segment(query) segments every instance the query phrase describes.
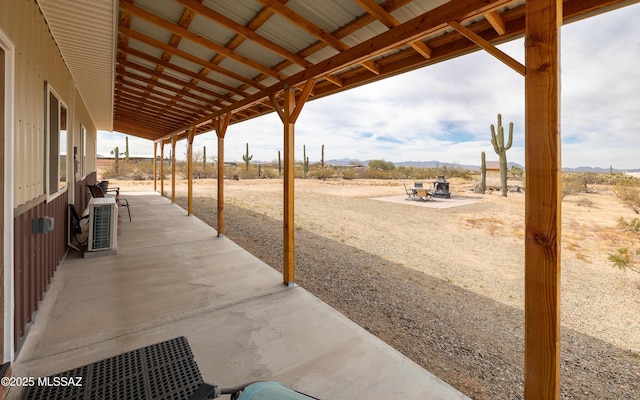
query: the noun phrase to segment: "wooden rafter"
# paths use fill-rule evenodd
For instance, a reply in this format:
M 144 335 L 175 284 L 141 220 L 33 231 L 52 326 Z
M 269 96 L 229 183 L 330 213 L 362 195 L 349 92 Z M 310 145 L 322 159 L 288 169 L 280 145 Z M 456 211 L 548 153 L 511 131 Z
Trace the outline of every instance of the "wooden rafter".
M 167 44 L 136 31 L 126 27 L 121 26 L 118 30 L 128 36 L 149 45 L 168 52 L 197 64 L 205 66 L 208 68 L 221 74 L 244 83 L 251 87 L 262 89 L 266 88 L 266 86 L 235 72 L 225 68 L 223 68 L 215 64 L 197 57 L 190 53 L 174 48 Z
M 373 0 L 354 0 L 368 12 L 389 28 L 392 28 L 400 25 L 400 21 L 399 21 L 377 3 Z M 426 58 L 429 59 L 432 55 L 432 50 L 423 41 L 418 40 L 410 43 L 411 47 Z
M 235 22 L 231 19 L 193 0 L 173 0 L 197 12 L 211 21 L 220 24 L 242 36 L 255 42 L 288 60 L 304 67 L 308 67 L 312 64 L 303 58 L 279 45 L 259 35 L 253 30 Z
M 193 32 L 143 9 L 128 3 L 123 3 L 121 7 L 133 15 L 143 19 L 167 31 L 196 43 L 210 50 L 221 54 L 269 76 L 279 79 L 285 79 L 285 76 L 247 57 L 232 51 L 227 48 Z
M 203 109 L 201 104 L 187 99 L 181 98 L 179 102 L 171 102 L 171 98 L 165 94 L 161 94 L 154 92 L 150 92 L 148 95 L 147 102 L 153 104 L 160 104 L 171 107 L 169 109 L 177 111 L 184 115 L 186 113 L 189 115 L 206 115 L 206 113 Z M 115 97 L 128 96 L 129 100 L 140 102 L 145 91 L 146 87 L 131 81 L 123 82 L 124 77 L 120 77 L 116 82 L 115 89 Z
M 485 17 L 493 27 L 499 35 L 504 35 L 506 32 L 506 28 L 505 23 L 503 19 L 500 14 L 496 11 L 491 11 L 486 14 L 485 13 Z
M 451 16 L 458 16 L 462 19 L 474 14 L 473 10 L 481 7 L 483 13 L 487 11 L 486 3 L 481 0 L 476 0 L 471 2 L 454 0 L 379 35 L 317 64 L 276 84 L 245 99 L 237 102 L 232 106 L 222 108 L 219 113 L 232 112 L 236 110 L 245 108 L 284 89 L 287 85 L 294 86 L 306 81 L 327 75 L 353 64 L 359 63 L 374 56 L 411 42 L 427 35 L 448 28 Z
M 271 9 L 294 24 L 307 33 L 313 36 L 337 50 L 342 51 L 348 49 L 349 47 L 330 33 L 322 29 L 301 15 L 295 12 L 277 0 L 256 0 L 265 6 Z
M 171 63 L 162 59 L 157 58 L 136 49 L 128 48 L 119 48 L 120 53 L 128 54 L 162 66 L 166 68 L 191 77 L 195 80 L 191 83 L 197 83 L 197 81 L 205 82 L 214 87 L 218 87 L 224 91 L 232 93 L 236 95 L 244 97 L 248 96 L 248 93 L 224 83 L 210 78 L 205 74 L 195 72 L 188 69 Z M 227 99 L 228 101 L 232 101 L 230 96 L 218 94 L 221 99 Z
M 481 47 L 517 72 L 524 76 L 525 74 L 525 66 L 497 48 L 479 35 L 467 28 L 463 26 L 457 21 L 449 21 L 448 25 Z
M 150 79 L 144 78 L 135 74 L 127 73 L 126 71 L 122 72 L 122 76 L 137 80 L 157 82 L 152 87 L 159 87 L 168 90 L 173 90 L 181 96 L 173 99 L 174 103 L 182 98 L 190 98 L 211 105 L 211 109 L 218 108 L 232 103 L 232 99 L 225 99 L 219 100 L 222 96 L 211 90 L 197 85 L 190 82 L 186 82 L 155 70 L 130 62 L 123 58 L 118 58 L 118 64 L 129 69 L 151 75 Z M 179 87 L 174 87 L 170 85 L 160 83 L 158 79 L 177 85 Z M 179 89 L 180 85 L 183 89 Z
M 140 111 L 142 116 L 162 112 L 161 106 L 179 127 L 172 130 L 159 119 L 154 129 L 158 138 L 178 133 L 219 113 L 232 112 L 230 123 L 235 123 L 274 111 L 273 103 L 267 100 L 271 94 L 281 99 L 285 85 L 297 86 L 311 78 L 318 79 L 311 96 L 317 98 L 395 74 L 449 59 L 475 50 L 480 42 L 487 49 L 495 48 L 494 43 L 512 39 L 524 33 L 524 5 L 514 0 L 451 0 L 419 16 L 423 22 L 413 27 L 422 33 L 409 41 L 402 39 L 383 46 L 378 45 L 390 38 L 387 32 L 396 32 L 409 21 L 400 24 L 396 11 L 403 8 L 403 14 L 418 7 L 406 7 L 416 0 L 345 0 L 359 5 L 365 12 L 332 31 L 322 29 L 313 13 L 325 11 L 325 6 L 307 8 L 292 5 L 286 0 L 256 0 L 262 7 L 253 8 L 253 15 L 238 16 L 226 12 L 226 6 L 218 7 L 200 0 L 171 0 L 185 7 L 175 19 L 168 17 L 171 13 L 159 12 L 157 5 L 167 0 L 144 2 L 133 0 L 120 0 L 118 51 L 124 69 L 117 68 L 114 114 L 118 119 L 133 110 Z M 624 0 L 564 0 L 564 19 L 575 19 L 586 13 L 593 13 L 622 4 Z M 274 15 L 279 16 L 276 23 L 291 24 L 316 39 L 303 48 L 294 49 L 291 42 L 281 41 L 270 33 L 275 27 Z M 206 19 L 233 34 L 223 43 L 207 35 L 207 31 L 195 33 L 192 26 L 197 19 Z M 364 45 L 356 41 L 360 30 L 375 27 L 374 23 L 386 25 L 390 30 L 375 35 Z M 310 60 L 329 48 L 338 52 L 328 64 L 325 55 L 314 66 Z M 445 23 L 434 25 L 429 16 L 441 11 Z M 190 52 L 195 43 L 212 54 L 203 57 L 206 51 Z M 256 45 L 263 50 L 256 56 L 246 51 Z M 509 61 L 505 61 L 522 74 L 523 67 Z M 276 57 L 282 60 L 274 65 L 264 61 Z M 451 32 L 451 21 L 463 27 Z M 231 62 L 243 64 L 249 68 L 236 69 Z M 141 19 L 149 22 L 142 31 Z M 128 127 L 135 126 L 135 120 L 128 120 Z M 200 125 L 195 133 L 204 132 Z

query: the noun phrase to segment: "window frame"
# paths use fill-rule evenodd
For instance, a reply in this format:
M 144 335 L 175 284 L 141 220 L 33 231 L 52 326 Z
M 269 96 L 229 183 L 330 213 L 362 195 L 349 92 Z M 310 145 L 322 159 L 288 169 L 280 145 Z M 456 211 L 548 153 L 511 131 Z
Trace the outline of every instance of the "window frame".
M 69 167 L 68 169 L 69 155 L 68 149 L 69 141 L 69 110 L 66 104 L 58 93 L 45 81 L 45 127 L 44 132 L 45 148 L 45 163 L 44 170 L 45 192 L 48 203 L 68 190 L 69 186 Z M 52 106 L 56 108 L 56 118 L 54 122 L 52 119 L 53 111 Z M 53 97 L 57 103 L 57 107 L 51 103 Z M 61 160 L 64 153 L 65 160 L 63 164 Z M 56 156 L 51 152 L 57 149 Z M 55 185 L 53 184 L 54 174 L 55 172 Z M 52 146 L 55 139 L 56 145 Z
M 87 150 L 86 146 L 87 136 L 87 132 L 86 127 L 82 124 L 80 124 L 80 144 L 79 142 L 80 148 L 78 154 L 79 161 L 79 165 L 78 172 L 81 179 L 86 179 L 86 158 Z

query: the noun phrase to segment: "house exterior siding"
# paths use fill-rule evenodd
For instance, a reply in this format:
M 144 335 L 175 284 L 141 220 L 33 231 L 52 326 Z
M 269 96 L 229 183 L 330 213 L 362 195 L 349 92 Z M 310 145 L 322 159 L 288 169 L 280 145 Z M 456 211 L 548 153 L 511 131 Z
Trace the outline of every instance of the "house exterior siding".
M 4 222 L 13 225 L 13 268 L 11 277 L 5 264 L 2 279 L 13 279 L 13 337 L 2 341 L 2 357 L 7 361 L 7 345 L 17 349 L 24 336 L 53 275 L 68 249 L 68 204 L 73 203 L 80 211 L 87 205 L 86 184 L 96 182 L 96 146 L 97 130 L 71 75 L 37 2 L 33 0 L 0 1 L 0 33 L 9 38 L 14 48 L 13 105 L 13 131 L 7 133 L 12 135 L 13 151 L 10 155 L 12 163 L 13 181 L 10 203 L 6 202 L 13 210 L 13 220 Z M 60 135 L 67 139 L 59 142 L 58 169 L 54 170 L 49 160 L 52 154 L 47 145 L 48 125 L 47 113 L 53 114 L 46 104 L 52 90 L 66 111 L 65 119 L 66 131 L 61 130 Z M 31 220 L 46 216 L 54 218 L 54 230 L 46 233 L 32 233 Z M 67 186 L 63 189 L 47 189 L 47 181 L 51 182 L 49 169 L 58 172 L 59 179 Z M 74 163 L 76 158 L 83 161 L 76 170 Z M 5 314 L 5 330 L 9 316 Z M 3 310 L 7 301 L 5 296 L 2 305 Z

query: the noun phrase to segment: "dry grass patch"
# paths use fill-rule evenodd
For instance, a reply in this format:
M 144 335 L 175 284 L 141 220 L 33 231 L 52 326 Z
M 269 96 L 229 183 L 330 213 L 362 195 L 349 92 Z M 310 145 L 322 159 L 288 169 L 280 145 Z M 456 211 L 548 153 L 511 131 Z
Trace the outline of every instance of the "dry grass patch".
M 496 217 L 470 217 L 465 220 L 468 225 L 473 228 L 486 230 L 491 236 L 495 236 L 497 232 L 504 231 L 504 222 L 502 218 Z

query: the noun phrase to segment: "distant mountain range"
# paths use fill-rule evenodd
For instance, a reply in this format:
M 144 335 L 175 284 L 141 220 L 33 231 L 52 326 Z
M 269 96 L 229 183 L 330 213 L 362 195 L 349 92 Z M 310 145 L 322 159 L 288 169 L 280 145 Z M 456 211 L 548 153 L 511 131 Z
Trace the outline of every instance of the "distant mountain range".
M 435 161 L 411 161 L 393 162 L 396 167 L 404 166 L 404 167 L 427 168 L 434 168 L 446 166 L 449 167 L 457 167 L 472 170 L 480 170 L 480 165 L 474 165 L 451 163 L 443 162 L 433 160 Z M 369 160 L 345 159 L 334 159 L 325 161 L 326 164 L 337 166 L 358 165 L 368 166 Z M 563 168 L 563 171 L 570 172 L 590 172 L 605 173 L 610 172 L 610 168 L 594 167 L 584 167 L 570 168 Z M 633 169 L 623 170 L 614 168 L 612 172 L 625 172 L 636 173 L 640 172 L 640 169 Z M 523 168 L 523 166 L 514 162 L 507 162 L 509 169 L 515 166 L 519 168 Z

